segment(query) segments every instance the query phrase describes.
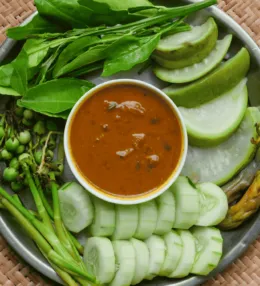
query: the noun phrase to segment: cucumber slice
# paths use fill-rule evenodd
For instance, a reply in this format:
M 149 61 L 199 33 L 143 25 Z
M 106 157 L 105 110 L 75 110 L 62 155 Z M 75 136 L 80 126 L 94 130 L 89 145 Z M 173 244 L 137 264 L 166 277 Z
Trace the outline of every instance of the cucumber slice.
M 165 258 L 165 243 L 163 239 L 159 236 L 155 235 L 151 235 L 145 242 L 149 250 L 149 262 L 148 273 L 144 279 L 151 280 L 159 274 L 164 262 Z
M 175 231 L 170 231 L 170 232 L 164 235 L 163 238 L 166 246 L 166 250 L 165 259 L 162 267 L 159 274 L 161 276 L 169 276 L 176 268 L 178 264 L 182 254 L 183 250 L 183 245 L 182 240 L 179 234 Z
M 201 226 L 212 226 L 217 225 L 225 218 L 228 211 L 228 200 L 226 195 L 222 189 L 216 185 L 212 183 L 208 182 L 209 183 L 202 183 L 197 185 L 197 187 L 200 191 L 200 214 L 199 218 L 196 223 L 196 225 Z
M 172 229 L 175 218 L 175 200 L 173 195 L 171 191 L 170 192 L 169 190 L 165 192 L 155 200 L 157 204 L 158 210 L 158 217 L 156 225 L 156 227 L 153 233 L 158 235 L 162 235 L 167 233 Z
M 93 198 L 92 200 L 94 204 L 94 209 L 95 211 L 93 223 L 90 227 L 90 232 L 92 236 L 110 236 L 113 234 L 115 227 L 115 212 L 114 205 L 110 203 L 108 203 L 95 197 L 91 197 Z
M 135 250 L 131 242 L 127 241 L 123 241 L 117 240 L 119 241 L 113 241 L 112 244 L 114 249 L 116 265 L 118 266 L 115 276 L 113 280 L 109 285 L 112 286 L 126 286 L 130 285 L 133 279 L 135 272 Z
M 175 199 L 176 205 L 175 221 L 172 228 L 183 229 L 188 229 L 196 223 L 199 217 L 200 207 L 199 196 L 199 192 L 196 188 L 187 177 L 180 176 L 176 181 L 171 187 L 170 189 L 173 193 Z
M 167 82 L 174 83 L 185 83 L 193 81 L 200 78 L 212 70 L 222 61 L 226 54 L 230 46 L 232 39 L 232 35 L 227 35 L 224 39 L 217 41 L 215 48 L 211 51 L 209 55 L 200 62 L 180 69 L 176 69 L 170 70 L 175 67 L 173 67 L 170 61 L 163 59 L 157 59 L 157 61 L 161 66 L 154 67 L 154 72 L 157 77 L 162 80 Z
M 223 249 L 223 240 L 219 229 L 214 228 L 210 227 L 206 227 L 196 226 L 191 229 L 192 234 L 195 239 L 196 252 L 195 259 L 193 266 L 190 272 L 194 274 L 201 275 L 207 275 L 215 268 L 216 268 L 221 258 Z
M 145 243 L 142 241 L 133 238 L 129 241 L 132 243 L 135 250 L 135 269 L 134 276 L 132 280 L 131 285 L 135 285 L 139 283 L 144 279 L 148 272 L 149 262 L 149 251 Z
M 247 108 L 248 98 L 246 83 L 246 79 L 243 79 L 236 87 L 213 100 L 198 107 L 192 108 L 179 107 L 179 109 L 184 118 L 185 123 L 189 137 L 189 143 L 194 146 L 207 147 L 218 145 L 230 137 L 240 124 L 245 114 Z M 230 116 L 230 112 L 232 109 L 232 116 Z
M 242 48 L 235 56 L 223 64 L 204 77 L 195 82 L 188 85 L 182 86 L 171 86 L 162 90 L 175 102 L 176 105 L 185 107 L 190 108 L 198 106 L 209 101 L 226 92 L 236 86 L 246 75 L 248 71 L 250 64 L 250 56 L 248 52 L 245 48 Z
M 86 266 L 88 272 L 98 279 L 101 284 L 110 283 L 113 278 L 115 274 L 116 268 L 114 251 L 112 245 L 111 241 L 107 238 L 101 237 L 92 237 L 87 239 L 86 246 L 85 244 L 83 259 Z
M 129 239 L 133 237 L 137 228 L 138 222 L 138 210 L 136 205 L 127 206 L 123 205 L 115 205 L 116 215 L 116 223 L 115 230 L 112 236 L 112 239 L 115 240 L 125 239 Z
M 134 235 L 135 238 L 143 240 L 148 238 L 153 234 L 156 227 L 158 212 L 156 204 L 154 200 L 138 205 L 137 204 L 138 210 L 138 223 L 137 228 Z
M 195 259 L 196 250 L 195 245 L 195 240 L 193 236 L 190 232 L 191 231 L 183 230 L 178 230 L 177 232 L 180 236 L 182 240 L 183 244 L 183 249 L 181 257 L 178 264 L 176 268 L 169 276 L 171 278 L 181 278 L 187 276 L 190 272 L 194 263 Z
M 251 143 L 251 138 L 257 136 L 255 124 L 260 121 L 260 114 L 257 108 L 251 107 L 246 109 L 247 110 L 243 120 L 238 130 L 226 141 L 216 147 L 206 148 L 193 147 L 189 146 L 186 161 L 181 174 L 188 176 L 195 182 L 210 182 L 221 185 L 228 181 L 253 159 L 257 146 Z
M 180 60 L 184 64 L 189 65 L 192 63 L 200 62 L 204 58 L 207 56 L 214 47 L 216 43 L 218 35 L 218 28 L 213 18 L 209 18 L 205 23 L 199 26 L 194 26 L 190 31 L 184 32 L 179 33 L 165 37 L 160 40 L 158 45 L 155 51 L 155 54 L 163 57 L 175 60 Z M 189 61 L 185 60 L 188 57 Z
M 88 193 L 82 186 L 75 182 L 69 182 L 64 185 L 58 192 L 60 204 L 60 208 L 62 220 L 67 229 L 73 232 L 77 233 L 81 231 L 85 228 L 92 223 L 93 217 L 94 215 L 93 206 L 91 202 L 90 197 Z

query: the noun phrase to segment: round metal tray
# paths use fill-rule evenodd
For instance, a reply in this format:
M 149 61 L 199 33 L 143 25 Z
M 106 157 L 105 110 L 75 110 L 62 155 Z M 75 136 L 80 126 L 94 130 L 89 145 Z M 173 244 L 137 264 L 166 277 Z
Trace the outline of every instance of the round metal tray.
M 211 273 L 208 277 L 190 276 L 183 279 L 171 279 L 158 278 L 151 281 L 144 281 L 139 285 L 178 286 L 188 286 L 200 284 L 217 273 L 222 271 L 245 251 L 249 245 L 257 236 L 260 232 L 260 215 L 258 212 L 253 218 L 234 231 L 222 232 L 224 239 L 224 250 L 222 259 L 217 269 Z M 202 21 L 210 15 L 216 19 L 220 28 L 220 37 L 227 33 L 231 33 L 235 36 L 232 45 L 230 52 L 231 55 L 238 51 L 241 46 L 246 46 L 251 55 L 251 66 L 248 78 L 248 87 L 250 104 L 254 106 L 260 106 L 260 99 L 259 95 L 260 85 L 260 50 L 251 38 L 239 25 L 223 12 L 216 7 L 211 7 L 206 10 L 195 14 L 189 21 L 197 23 Z M 0 231 L 11 246 L 19 253 L 22 258 L 44 275 L 57 282 L 62 284 L 62 282 L 55 272 L 41 254 L 35 245 L 22 229 L 22 228 L 6 211 L 0 211 Z M 149 82 L 159 87 L 162 85 L 150 72 L 146 72 L 140 77 L 135 70 L 130 72 L 121 74 L 112 78 L 136 78 Z M 0 62 L 6 57 L 12 48 L 15 48 L 15 41 L 7 39 L 0 49 Z M 69 166 L 65 166 L 65 180 L 72 180 L 74 179 L 68 167 Z M 90 79 L 96 83 L 100 83 L 111 78 L 104 79 L 94 74 Z M 23 199 L 26 204 L 31 204 L 31 198 L 27 194 Z M 85 239 L 84 233 L 80 235 Z M 26 22 L 30 21 L 32 17 L 30 17 Z M 197 2 L 195 1 L 184 1 L 187 2 Z

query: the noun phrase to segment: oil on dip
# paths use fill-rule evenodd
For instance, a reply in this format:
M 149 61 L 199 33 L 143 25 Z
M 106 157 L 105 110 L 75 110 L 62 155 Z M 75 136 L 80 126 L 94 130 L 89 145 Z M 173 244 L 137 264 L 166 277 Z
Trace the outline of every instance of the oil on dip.
M 177 167 L 182 151 L 183 138 L 180 124 L 176 115 L 166 101 L 153 91 L 134 85 L 123 84 L 105 87 L 99 90 L 89 98 L 82 102 L 72 119 L 69 129 L 69 148 L 74 162 L 82 176 L 102 192 L 125 196 L 137 195 L 151 191 L 167 181 Z

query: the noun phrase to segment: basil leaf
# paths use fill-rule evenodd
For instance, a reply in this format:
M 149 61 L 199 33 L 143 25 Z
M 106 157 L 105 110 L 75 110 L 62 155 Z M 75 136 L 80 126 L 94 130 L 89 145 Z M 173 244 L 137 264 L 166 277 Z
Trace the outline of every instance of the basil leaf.
M 63 78 L 49 81 L 34 87 L 28 90 L 27 94 L 19 101 L 19 106 L 34 110 L 34 111 L 46 113 L 57 114 L 67 110 L 71 109 L 81 96 L 91 89 L 94 85 L 86 80 L 82 80 L 70 78 Z
M 0 86 L 8 86 L 6 87 L 10 86 L 11 82 L 11 78 L 13 71 L 13 67 L 11 63 L 10 64 L 4 65 L 0 67 Z
M 58 0 L 35 0 L 35 2 L 38 12 L 42 15 L 57 21 L 65 26 L 70 27 L 76 27 L 81 28 L 86 26 L 88 22 L 89 18 L 92 14 L 91 10 L 85 7 L 80 5 L 76 0 L 68 0 L 64 1 Z
M 20 96 L 20 94 L 16 91 L 10 87 L 2 86 L 0 86 L 0 94 L 3 95 L 18 96 Z
M 69 62 L 74 59 L 79 55 L 84 52 L 85 52 L 88 47 L 101 41 L 100 40 L 99 38 L 94 36 L 86 36 L 81 38 L 77 39 L 68 45 L 60 54 L 54 68 L 53 73 L 53 77 L 55 78 L 63 66 L 64 66 Z
M 103 71 L 102 76 L 109 76 L 119 72 L 129 70 L 139 63 L 142 63 L 149 59 L 150 56 L 157 46 L 160 39 L 160 34 L 155 34 L 157 35 L 142 37 L 144 38 L 139 38 L 132 36 L 126 36 L 120 39 L 110 46 L 108 53 L 108 57 L 105 62 Z
M 101 14 L 108 13 L 112 10 L 113 11 L 120 11 L 124 10 L 126 11 L 130 8 L 137 7 L 152 6 L 152 3 L 147 0 L 123 0 L 125 1 L 119 0 L 109 0 L 111 1 L 103 0 L 80 0 L 79 3 L 86 6 L 90 9 L 96 12 Z
M 7 31 L 7 36 L 10 38 L 17 40 L 25 39 L 32 35 L 46 33 L 46 32 L 50 33 L 61 32 L 65 30 L 61 27 L 53 23 L 47 19 L 37 14 L 29 23 L 23 26 L 11 28 L 10 27 Z
M 28 56 L 27 54 L 23 49 L 19 54 L 17 58 L 12 62 L 13 70 L 14 68 L 11 78 L 11 87 L 20 94 L 23 95 L 25 95 L 27 91 L 27 81 L 28 61 Z
M 56 77 L 60 77 L 60 76 L 68 73 L 75 70 L 92 63 L 105 59 L 107 55 L 107 49 L 109 45 L 98 45 L 81 54 L 72 61 L 63 67 L 54 75 L 52 76 Z
M 41 114 L 43 114 L 47 116 L 57 118 L 61 118 L 66 120 L 68 117 L 70 113 L 71 109 L 64 111 L 60 113 L 55 114 L 46 112 L 41 112 Z

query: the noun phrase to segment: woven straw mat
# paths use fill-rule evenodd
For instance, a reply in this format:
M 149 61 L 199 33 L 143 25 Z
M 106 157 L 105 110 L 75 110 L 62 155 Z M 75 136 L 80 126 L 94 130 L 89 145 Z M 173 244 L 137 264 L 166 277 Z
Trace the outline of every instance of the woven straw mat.
M 36 272 L 33 268 L 29 266 L 16 254 L 12 250 L 7 244 L 5 240 L 0 235 L 0 285 L 7 286 L 40 286 L 55 285 L 55 284 Z M 245 286 L 247 285 L 254 286 L 260 285 L 260 236 L 248 249 L 246 253 L 241 258 L 236 260 L 228 269 L 214 278 L 207 282 L 204 286 L 209 286 L 226 285 L 230 286 L 234 285 Z M 260 47 L 260 0 L 219 0 L 219 7 L 223 10 L 242 26 L 256 42 Z M 5 32 L 7 28 L 18 25 L 26 19 L 31 13 L 35 11 L 35 7 L 32 0 L 0 0 L 0 43 L 5 40 Z

